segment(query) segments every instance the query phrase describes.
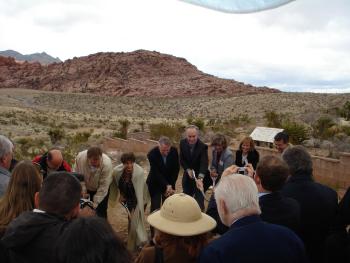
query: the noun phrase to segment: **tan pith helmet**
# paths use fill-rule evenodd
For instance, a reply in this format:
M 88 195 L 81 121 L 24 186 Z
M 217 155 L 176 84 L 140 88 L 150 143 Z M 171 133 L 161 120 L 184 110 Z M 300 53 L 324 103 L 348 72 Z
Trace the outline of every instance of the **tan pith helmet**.
M 182 193 L 180 194 L 175 194 L 166 199 L 161 209 L 149 215 L 147 219 L 150 225 L 159 230 L 165 233 L 177 236 L 190 236 L 197 235 L 208 232 L 215 228 L 216 224 L 215 220 L 209 216 L 201 212 L 200 208 L 196 200 L 188 195 Z

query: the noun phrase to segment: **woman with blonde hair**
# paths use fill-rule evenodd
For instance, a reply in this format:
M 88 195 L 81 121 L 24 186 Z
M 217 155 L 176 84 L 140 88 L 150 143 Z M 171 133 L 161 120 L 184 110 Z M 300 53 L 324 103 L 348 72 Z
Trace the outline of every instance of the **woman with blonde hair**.
M 151 263 L 155 262 L 174 263 L 188 263 L 196 262 L 201 250 L 208 244 L 209 240 L 208 232 L 215 228 L 216 224 L 215 220 L 203 213 L 195 199 L 188 195 L 183 193 L 179 194 L 175 194 L 167 198 L 160 210 L 155 212 L 148 216 L 147 220 L 151 226 L 156 229 L 153 242 L 156 245 L 146 245 L 142 250 L 135 262 L 138 263 Z
M 239 148 L 236 152 L 236 159 L 235 164 L 239 167 L 245 167 L 248 163 L 252 165 L 255 171 L 258 161 L 259 163 L 259 154 L 255 148 L 255 144 L 252 138 L 250 137 L 245 137 L 240 143 Z
M 34 197 L 35 193 L 39 191 L 41 187 L 42 182 L 42 178 L 37 168 L 29 161 L 22 161 L 17 164 L 12 173 L 8 186 L 4 195 L 0 200 L 0 238 L 4 233 L 9 223 L 20 214 L 25 211 L 29 211 L 34 209 Z

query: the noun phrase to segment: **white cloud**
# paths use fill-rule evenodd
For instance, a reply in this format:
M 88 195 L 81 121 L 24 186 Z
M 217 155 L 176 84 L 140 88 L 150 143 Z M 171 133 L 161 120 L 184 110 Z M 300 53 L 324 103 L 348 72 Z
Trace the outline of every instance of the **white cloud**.
M 117 0 L 40 0 L 28 1 L 1 0 L 0 5 L 0 24 L 5 26 L 0 27 L 0 50 L 13 49 L 25 54 L 44 51 L 53 56 L 65 59 L 103 51 L 124 52 L 139 49 L 148 49 L 183 57 L 203 71 L 207 73 L 260 86 L 267 85 L 284 90 L 307 91 L 314 90 L 326 92 L 342 90 L 349 93 L 350 75 L 350 17 L 350 7 L 347 0 L 328 1 L 324 0 L 300 0 L 279 8 L 259 13 L 242 15 L 226 14 L 173 0 L 127 1 Z

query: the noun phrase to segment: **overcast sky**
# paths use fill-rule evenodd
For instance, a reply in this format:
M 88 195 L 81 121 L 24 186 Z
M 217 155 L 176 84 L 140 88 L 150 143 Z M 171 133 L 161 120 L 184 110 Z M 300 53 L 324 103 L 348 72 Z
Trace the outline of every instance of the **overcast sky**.
M 200 7 L 176 0 L 0 0 L 0 50 L 12 49 L 27 54 L 44 51 L 63 60 L 99 52 L 125 52 L 140 49 L 153 50 L 185 58 L 203 72 L 259 86 L 267 86 L 286 91 L 339 92 L 350 92 L 350 0 L 297 0 L 279 8 L 252 14 L 229 14 Z

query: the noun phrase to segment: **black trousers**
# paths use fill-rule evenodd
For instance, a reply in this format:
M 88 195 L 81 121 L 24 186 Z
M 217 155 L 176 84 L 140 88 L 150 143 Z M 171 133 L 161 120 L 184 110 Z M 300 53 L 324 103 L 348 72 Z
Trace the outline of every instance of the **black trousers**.
M 197 202 L 202 211 L 204 211 L 204 198 L 200 190 L 196 187 L 196 183 L 195 180 L 190 178 L 187 173 L 184 173 L 182 180 L 183 193 L 184 193 L 193 197 Z
M 100 217 L 108 219 L 107 218 L 107 210 L 108 206 L 109 190 L 106 196 L 104 198 L 99 204 L 96 209 L 96 215 Z M 90 200 L 93 200 L 93 198 L 96 193 L 96 191 L 88 191 L 88 192 L 90 195 Z
M 150 211 L 151 213 L 156 210 L 160 209 L 162 203 L 165 201 L 166 197 L 161 193 L 154 193 L 151 197 L 151 204 Z
M 161 204 L 164 202 L 167 197 L 165 197 L 162 193 L 158 192 L 160 193 L 153 193 L 151 197 L 151 202 L 150 213 L 152 213 L 152 212 L 160 209 L 161 208 Z M 151 235 L 153 238 L 154 236 L 154 228 L 151 226 L 150 225 Z

